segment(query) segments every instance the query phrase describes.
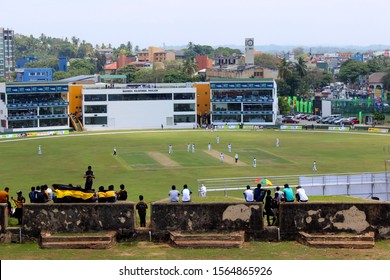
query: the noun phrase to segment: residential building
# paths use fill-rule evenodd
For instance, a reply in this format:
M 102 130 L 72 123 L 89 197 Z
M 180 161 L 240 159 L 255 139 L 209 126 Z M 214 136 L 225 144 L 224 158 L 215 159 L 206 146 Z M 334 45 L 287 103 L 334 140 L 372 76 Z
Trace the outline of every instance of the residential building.
M 8 81 L 12 80 L 11 79 L 11 74 L 15 69 L 15 65 L 14 42 L 14 31 L 9 29 L 7 29 L 0 27 L 0 79 L 2 78 Z
M 28 56 L 24 57 L 22 59 L 16 60 L 16 68 L 24 68 L 26 63 L 30 63 L 38 60 L 37 59 L 37 58 L 33 56 Z
M 20 69 L 16 69 L 16 82 L 29 82 L 48 81 L 52 81 L 53 79 L 53 69 L 51 68 L 22 68 Z
M 205 55 L 201 55 L 203 56 L 196 56 L 195 59 L 197 66 L 197 71 L 199 71 L 205 69 L 211 69 L 213 65 L 213 61 L 207 56 Z

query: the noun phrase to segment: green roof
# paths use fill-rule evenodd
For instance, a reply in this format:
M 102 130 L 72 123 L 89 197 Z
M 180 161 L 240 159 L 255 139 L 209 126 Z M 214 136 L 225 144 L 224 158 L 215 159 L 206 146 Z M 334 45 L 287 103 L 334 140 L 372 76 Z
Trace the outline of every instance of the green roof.
M 126 75 L 101 75 L 100 78 L 103 79 L 126 79 Z

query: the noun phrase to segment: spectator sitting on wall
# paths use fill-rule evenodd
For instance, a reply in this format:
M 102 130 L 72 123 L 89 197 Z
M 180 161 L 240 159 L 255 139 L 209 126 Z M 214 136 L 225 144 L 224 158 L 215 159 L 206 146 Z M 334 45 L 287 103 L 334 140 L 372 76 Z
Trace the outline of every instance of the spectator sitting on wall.
M 35 202 L 35 198 L 36 194 L 35 187 L 33 186 L 32 185 L 31 190 L 29 194 L 30 203 L 34 203 Z
M 254 194 L 254 200 L 257 202 L 263 202 L 264 200 L 265 195 L 266 197 L 266 190 L 262 189 L 262 185 L 259 183 L 256 188 L 255 188 L 253 192 Z
M 171 190 L 169 193 L 169 196 L 170 202 L 179 202 L 179 199 L 180 193 L 177 189 L 176 191 L 176 186 L 174 185 L 172 185 Z
M 114 192 L 114 187 L 113 185 L 109 185 L 108 190 L 106 192 L 106 196 L 107 202 L 116 202 L 117 198 L 117 194 L 115 190 Z
M 253 191 L 251 190 L 249 185 L 247 185 L 245 192 L 243 193 L 244 195 L 244 199 L 245 197 L 246 202 L 253 202 L 254 200 Z
M 98 202 L 101 203 L 103 202 L 107 202 L 106 195 L 106 191 L 104 190 L 104 186 L 100 186 L 98 190 Z
M 285 183 L 284 187 L 284 191 L 283 189 L 285 200 L 285 202 L 294 202 L 295 198 L 294 200 L 294 195 L 292 190 L 287 183 L 286 185 Z
M 308 197 L 305 192 L 305 191 L 301 186 L 297 186 L 296 191 L 296 198 L 298 202 L 308 202 Z
M 125 187 L 124 184 L 121 184 L 120 187 L 120 191 L 118 192 L 118 196 L 117 200 L 127 200 L 128 195 L 126 189 L 125 191 Z
M 6 203 L 7 205 L 8 211 L 8 215 L 10 215 L 11 211 L 11 204 L 9 200 L 9 188 L 7 187 L 5 187 L 4 190 L 0 191 L 0 203 Z
M 48 196 L 44 186 L 41 186 L 40 188 L 40 192 L 38 192 L 36 193 L 36 197 L 35 202 L 38 203 L 44 203 L 48 202 Z
M 192 191 L 188 189 L 187 183 L 183 185 L 182 196 L 182 202 L 191 202 L 191 197 Z

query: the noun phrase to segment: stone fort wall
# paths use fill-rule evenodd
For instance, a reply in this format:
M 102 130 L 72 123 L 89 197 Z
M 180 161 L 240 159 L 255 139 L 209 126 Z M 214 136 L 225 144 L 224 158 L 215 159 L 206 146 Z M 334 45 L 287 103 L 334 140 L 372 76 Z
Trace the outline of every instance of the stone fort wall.
M 154 202 L 150 208 L 150 231 L 155 240 L 166 241 L 169 231 L 202 232 L 220 232 L 245 231 L 247 240 L 266 240 L 267 229 L 263 225 L 263 205 L 258 203 L 164 203 Z M 390 239 L 390 202 L 355 202 L 347 203 L 335 202 L 283 203 L 280 208 L 280 216 L 279 233 L 282 240 L 295 240 L 298 231 L 304 231 L 310 233 L 330 233 L 347 232 L 360 234 L 371 231 L 375 233 L 376 239 Z M 53 233 L 73 233 L 92 232 L 112 230 L 117 231 L 119 239 L 131 240 L 136 230 L 136 218 L 135 203 L 127 202 L 112 203 L 40 204 L 24 204 L 24 219 L 21 230 L 24 241 L 37 240 L 41 231 L 47 231 Z M 6 204 L 0 204 L 0 227 L 3 235 L 7 230 L 8 219 L 6 213 Z

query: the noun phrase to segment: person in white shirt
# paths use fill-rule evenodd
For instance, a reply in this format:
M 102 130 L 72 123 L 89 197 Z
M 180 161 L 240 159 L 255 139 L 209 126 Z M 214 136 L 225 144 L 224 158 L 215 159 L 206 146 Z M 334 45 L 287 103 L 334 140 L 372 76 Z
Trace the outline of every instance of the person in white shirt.
M 211 149 L 211 145 L 212 144 L 208 143 L 208 151 L 212 150 Z
M 168 152 L 170 155 L 173 151 L 173 149 L 172 145 L 169 145 Z
M 313 163 L 313 171 L 317 171 L 316 162 L 315 160 Z
M 232 150 L 230 142 L 228 145 L 228 152 L 230 153 Z
M 200 193 L 201 197 L 206 197 L 207 189 L 205 185 L 203 183 L 200 189 Z
M 217 136 L 216 139 L 216 143 L 219 144 L 220 140 L 219 136 Z
M 191 146 L 188 142 L 187 147 L 187 152 L 191 152 L 190 151 Z
M 251 190 L 249 185 L 247 185 L 247 187 L 245 188 L 247 188 L 243 194 L 244 194 L 244 199 L 245 197 L 246 202 L 253 202 L 254 200 L 254 198 L 253 191 Z
M 195 151 L 195 144 L 192 144 L 192 153 L 196 152 Z
M 279 147 L 280 143 L 279 142 L 279 138 L 276 138 L 275 146 L 278 147 Z
M 220 156 L 220 161 L 223 162 L 224 160 L 224 155 L 221 151 Z
M 255 157 L 253 160 L 253 166 L 255 169 L 257 165 L 257 161 Z
M 169 196 L 170 202 L 179 202 L 180 191 L 179 193 L 178 189 L 177 191 L 175 185 L 172 185 L 171 190 L 169 193 Z
M 235 163 L 238 163 L 238 154 L 236 152 L 235 157 Z
M 192 191 L 188 189 L 187 183 L 183 185 L 182 196 L 182 202 L 189 202 L 191 201 L 191 197 Z
M 296 191 L 296 198 L 298 202 L 308 202 L 308 197 L 305 192 L 305 191 L 301 186 L 297 186 Z

